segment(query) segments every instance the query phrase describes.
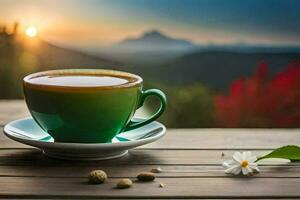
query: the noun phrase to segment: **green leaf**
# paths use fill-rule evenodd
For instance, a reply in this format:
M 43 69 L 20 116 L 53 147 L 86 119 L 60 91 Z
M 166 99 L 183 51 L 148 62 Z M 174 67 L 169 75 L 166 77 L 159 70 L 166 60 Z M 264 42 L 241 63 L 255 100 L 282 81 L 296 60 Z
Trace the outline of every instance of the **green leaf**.
M 281 147 L 277 149 L 276 149 L 270 153 L 264 156 L 260 157 L 256 160 L 256 162 L 263 159 L 270 158 L 279 158 L 288 159 L 292 161 L 292 162 L 296 162 L 300 161 L 300 147 L 295 145 L 288 145 L 286 146 Z

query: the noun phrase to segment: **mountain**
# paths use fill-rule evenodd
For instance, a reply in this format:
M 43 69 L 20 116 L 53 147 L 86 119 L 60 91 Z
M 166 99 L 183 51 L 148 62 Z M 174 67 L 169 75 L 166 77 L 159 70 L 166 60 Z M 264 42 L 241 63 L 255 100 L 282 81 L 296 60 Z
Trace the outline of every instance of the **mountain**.
M 164 82 L 168 84 L 183 85 L 198 82 L 203 83 L 211 88 L 226 91 L 232 81 L 238 78 L 245 77 L 254 74 L 259 63 L 263 61 L 269 65 L 269 69 L 272 75 L 283 70 L 289 62 L 297 60 L 300 61 L 300 53 L 244 53 L 228 52 L 216 51 L 206 52 L 200 51 L 187 54 L 174 59 L 155 68 L 139 69 L 139 73 L 149 80 Z
M 191 42 L 187 40 L 180 39 L 176 39 L 166 35 L 156 30 L 152 30 L 147 32 L 146 32 L 141 36 L 137 38 L 129 38 L 122 41 L 114 46 L 116 48 L 130 50 L 154 51 L 173 51 L 184 50 L 188 50 L 195 47 L 196 45 Z
M 173 59 L 178 56 L 198 48 L 198 46 L 187 40 L 180 39 L 176 39 L 166 35 L 156 30 L 152 30 L 144 33 L 139 37 L 135 38 L 127 38 L 120 42 L 113 45 L 109 48 L 97 50 L 97 55 L 101 55 L 113 60 L 121 62 L 128 66 L 151 67 L 155 65 L 163 63 Z

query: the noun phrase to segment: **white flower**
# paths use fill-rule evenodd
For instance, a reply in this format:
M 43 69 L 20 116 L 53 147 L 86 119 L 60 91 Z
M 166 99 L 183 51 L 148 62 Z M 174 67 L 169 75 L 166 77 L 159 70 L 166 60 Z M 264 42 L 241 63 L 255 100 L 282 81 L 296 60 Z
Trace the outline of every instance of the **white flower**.
M 240 174 L 242 171 L 243 175 L 251 175 L 255 172 L 259 172 L 259 170 L 257 165 L 258 164 L 254 162 L 257 160 L 257 157 L 252 155 L 250 151 L 246 152 L 239 153 L 241 152 L 235 152 L 233 156 L 233 160 L 224 161 L 222 165 L 226 168 L 225 173 L 228 173 L 236 175 Z

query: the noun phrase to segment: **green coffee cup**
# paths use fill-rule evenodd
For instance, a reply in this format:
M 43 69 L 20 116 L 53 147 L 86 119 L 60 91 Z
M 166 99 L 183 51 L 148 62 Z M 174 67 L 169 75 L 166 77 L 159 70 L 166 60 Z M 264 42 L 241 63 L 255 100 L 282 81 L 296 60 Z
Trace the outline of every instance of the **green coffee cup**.
M 67 70 L 55 70 L 36 73 L 26 76 L 23 81 L 24 93 L 27 106 L 32 116 L 39 126 L 53 137 L 56 142 L 89 143 L 108 143 L 120 132 L 137 128 L 145 125 L 155 120 L 164 112 L 166 105 L 166 97 L 164 93 L 157 89 L 150 89 L 142 92 L 142 78 L 136 75 L 124 72 L 108 70 L 69 69 Z M 151 95 L 158 97 L 161 103 L 157 112 L 147 119 L 134 122 L 131 120 L 136 110 L 144 104 L 146 98 Z

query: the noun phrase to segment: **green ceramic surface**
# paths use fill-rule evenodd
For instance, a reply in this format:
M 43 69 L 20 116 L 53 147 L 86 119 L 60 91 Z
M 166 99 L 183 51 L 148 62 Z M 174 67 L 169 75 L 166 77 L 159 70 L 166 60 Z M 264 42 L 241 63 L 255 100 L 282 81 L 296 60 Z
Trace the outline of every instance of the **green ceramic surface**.
M 32 116 L 39 126 L 54 138 L 56 142 L 93 143 L 104 143 L 109 142 L 119 133 L 125 130 L 129 130 L 143 126 L 155 120 L 163 113 L 166 105 L 166 98 L 163 92 L 154 88 L 146 91 L 142 91 L 142 79 L 135 75 L 123 72 L 103 70 L 54 70 L 52 71 L 42 72 L 30 75 L 24 78 L 24 92 L 27 105 Z M 49 74 L 98 74 L 109 73 L 133 76 L 136 80 L 132 83 L 118 86 L 98 87 L 64 87 L 31 85 L 28 80 L 33 77 Z M 161 100 L 161 105 L 158 111 L 148 119 L 142 121 L 134 122 L 130 121 L 138 108 L 142 106 L 146 98 L 151 95 L 157 96 Z

